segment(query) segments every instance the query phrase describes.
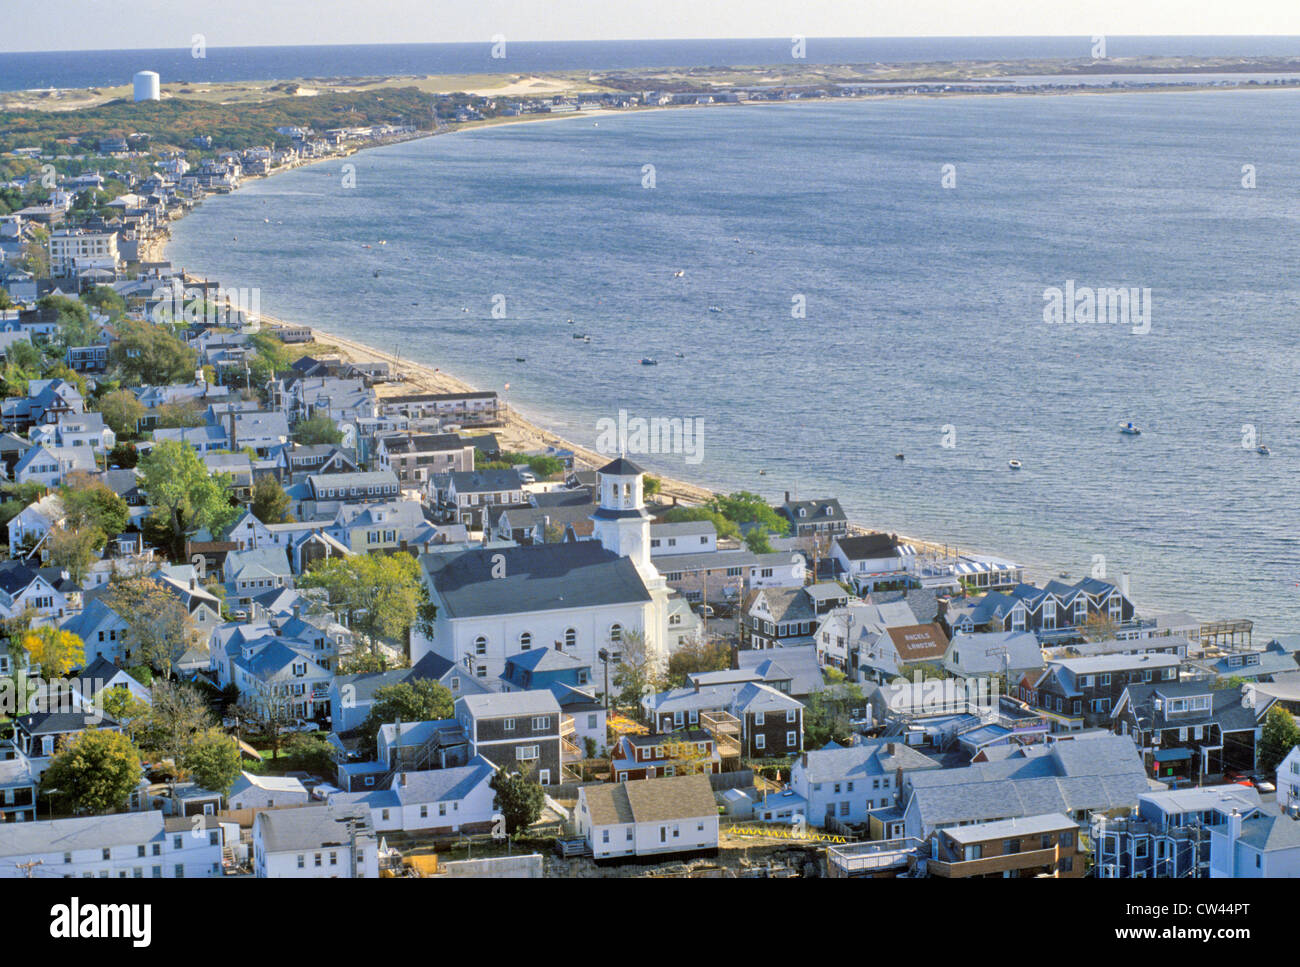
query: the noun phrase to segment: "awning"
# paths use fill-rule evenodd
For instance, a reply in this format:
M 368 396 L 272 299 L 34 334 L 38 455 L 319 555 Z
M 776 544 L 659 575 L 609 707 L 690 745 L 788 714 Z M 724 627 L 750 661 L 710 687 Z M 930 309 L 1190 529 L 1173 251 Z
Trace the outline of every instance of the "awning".
M 1154 752 L 1154 760 L 1159 763 L 1187 760 L 1192 759 L 1192 750 L 1185 748 L 1174 748 L 1170 749 L 1159 749 Z

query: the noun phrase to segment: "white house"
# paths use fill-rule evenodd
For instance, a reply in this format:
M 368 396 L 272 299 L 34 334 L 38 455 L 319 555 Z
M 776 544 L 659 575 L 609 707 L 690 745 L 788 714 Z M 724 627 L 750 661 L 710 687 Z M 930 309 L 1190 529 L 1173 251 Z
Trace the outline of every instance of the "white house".
M 1300 878 L 1300 819 L 1285 811 L 1278 811 L 1276 805 L 1262 808 L 1248 819 L 1234 809 L 1224 824 L 1210 828 L 1210 878 Z
M 262 776 L 242 771 L 240 777 L 235 781 L 226 797 L 228 808 L 232 810 L 297 806 L 306 806 L 309 801 L 309 794 L 299 779 L 291 777 Z
M 8 524 L 10 557 L 19 557 L 20 548 L 30 544 L 36 546 L 65 519 L 65 513 L 61 498 L 58 494 L 50 494 L 22 509 Z
M 264 811 L 256 815 L 253 828 L 254 870 L 258 878 L 378 878 L 378 848 L 368 809 L 363 807 L 336 807 L 328 805 L 311 805 L 301 807 Z
M 221 876 L 223 829 L 217 822 L 199 817 L 165 818 L 160 810 L 97 816 L 0 824 L 0 877 L 16 878 L 28 875 L 25 867 L 17 864 L 34 864 L 34 875 L 46 879 L 57 877 L 102 878 L 193 878 Z
M 712 852 L 717 850 L 719 839 L 718 807 L 707 775 L 693 775 L 639 780 L 581 787 L 575 812 L 578 834 L 585 838 L 596 861 L 624 858 Z
M 617 662 L 625 633 L 643 633 L 648 654 L 664 658 L 668 590 L 649 556 L 649 519 L 642 500 L 642 470 L 622 458 L 600 469 L 601 503 L 593 515 L 595 540 L 516 547 L 499 546 L 424 554 L 421 560 L 430 599 L 437 608 L 432 639 L 414 630 L 410 652 L 414 663 L 431 651 L 463 667 L 480 679 L 497 679 L 505 670 L 506 658 L 534 647 L 553 647 L 596 669 L 602 648 Z
M 389 789 L 330 795 L 329 806 L 351 807 L 363 806 L 369 809 L 375 832 L 421 832 L 427 835 L 487 832 L 491 829 L 496 811 L 494 805 L 495 794 L 489 784 L 497 769 L 486 759 L 478 755 L 465 766 L 393 774 Z
M 1300 746 L 1295 746 L 1278 765 L 1276 773 L 1276 802 L 1284 808 L 1294 805 L 1300 805 Z
M 832 556 L 839 565 L 845 577 L 860 590 L 872 588 L 879 584 L 888 584 L 896 582 L 904 577 L 913 569 L 916 556 L 916 548 L 901 542 L 893 535 L 876 533 L 862 536 L 840 536 L 836 538 L 832 547 Z

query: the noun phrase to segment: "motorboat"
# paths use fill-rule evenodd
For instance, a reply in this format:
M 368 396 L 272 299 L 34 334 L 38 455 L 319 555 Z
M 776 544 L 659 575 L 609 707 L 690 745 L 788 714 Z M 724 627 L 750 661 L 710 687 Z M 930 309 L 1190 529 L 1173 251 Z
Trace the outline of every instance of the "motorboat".
M 1120 426 L 1120 432 L 1126 435 L 1140 435 L 1142 431 L 1133 422 L 1129 422 Z
M 1009 468 L 1014 470 L 1018 470 L 1022 468 L 1022 463 L 1017 459 L 1011 459 L 1008 463 Z

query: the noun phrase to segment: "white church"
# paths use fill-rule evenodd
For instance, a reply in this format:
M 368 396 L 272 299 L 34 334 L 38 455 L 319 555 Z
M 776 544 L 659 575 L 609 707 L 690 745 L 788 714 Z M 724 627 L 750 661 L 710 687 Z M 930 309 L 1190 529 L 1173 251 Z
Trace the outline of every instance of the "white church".
M 431 651 L 462 666 L 473 677 L 493 680 L 504 671 L 506 658 L 531 649 L 554 648 L 591 666 L 594 686 L 603 686 L 603 667 L 597 654 L 604 648 L 615 658 L 627 633 L 643 633 L 648 653 L 659 662 L 667 661 L 667 620 L 669 589 L 650 558 L 650 517 L 643 503 L 643 470 L 623 457 L 599 469 L 599 506 L 593 515 L 594 539 L 575 542 L 452 550 L 423 555 L 421 562 L 430 599 L 437 609 L 431 639 L 413 630 L 411 650 L 412 664 Z

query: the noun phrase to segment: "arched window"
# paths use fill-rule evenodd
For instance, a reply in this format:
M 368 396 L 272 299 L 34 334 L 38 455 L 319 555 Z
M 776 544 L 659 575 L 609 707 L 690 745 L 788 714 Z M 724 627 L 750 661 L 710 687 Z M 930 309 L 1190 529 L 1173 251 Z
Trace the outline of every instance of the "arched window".
M 522 632 L 519 637 L 519 643 L 521 650 L 528 650 L 531 648 L 532 640 L 532 635 L 528 632 Z
M 575 628 L 569 628 L 565 631 L 564 638 L 564 648 L 572 648 L 576 646 L 577 638 L 577 633 Z
M 622 639 L 622 627 L 620 623 L 615 623 L 610 628 L 609 637 L 610 643 L 619 643 Z
M 478 636 L 475 640 L 475 654 L 482 655 L 486 654 L 487 644 L 487 638 L 484 636 Z

